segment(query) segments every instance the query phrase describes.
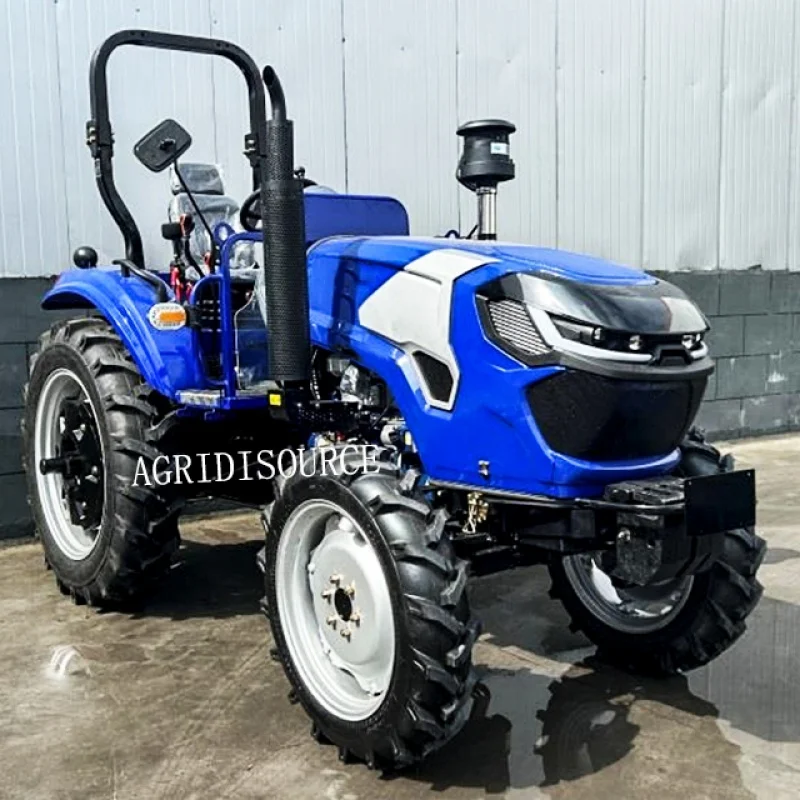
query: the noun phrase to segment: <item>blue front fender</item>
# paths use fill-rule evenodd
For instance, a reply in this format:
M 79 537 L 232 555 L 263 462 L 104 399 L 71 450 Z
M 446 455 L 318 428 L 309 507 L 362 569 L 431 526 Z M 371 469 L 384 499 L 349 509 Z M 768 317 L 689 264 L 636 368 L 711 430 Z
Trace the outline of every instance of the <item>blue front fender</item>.
M 62 274 L 55 285 L 41 301 L 44 309 L 95 308 L 110 323 L 121 338 L 147 383 L 169 399 L 176 399 L 177 392 L 183 389 L 205 388 L 209 385 L 204 375 L 193 331 L 188 327 L 167 331 L 156 330 L 148 321 L 148 310 L 157 302 L 153 287 L 135 276 L 123 277 L 118 268 L 99 267 L 94 269 L 69 271 Z

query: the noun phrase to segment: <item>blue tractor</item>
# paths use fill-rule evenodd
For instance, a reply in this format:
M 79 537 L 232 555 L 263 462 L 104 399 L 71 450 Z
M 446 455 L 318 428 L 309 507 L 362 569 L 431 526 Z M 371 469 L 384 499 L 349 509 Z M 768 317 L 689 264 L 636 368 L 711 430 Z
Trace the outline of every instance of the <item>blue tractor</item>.
M 49 566 L 63 592 L 82 604 L 117 607 L 137 600 L 166 570 L 179 545 L 178 516 L 181 503 L 199 494 L 231 495 L 263 509 L 265 601 L 277 654 L 317 737 L 372 766 L 394 768 L 415 762 L 454 737 L 468 717 L 476 679 L 471 653 L 481 627 L 470 611 L 466 589 L 468 566 L 487 570 L 544 560 L 552 577 L 552 594 L 606 658 L 628 669 L 665 674 L 705 665 L 737 640 L 762 591 L 755 575 L 766 546 L 756 534 L 754 472 L 738 471 L 691 426 L 713 367 L 704 342 L 708 321 L 680 289 L 640 271 L 582 255 L 496 241 L 495 201 L 498 184 L 515 174 L 509 152 L 510 122 L 487 120 L 464 124 L 457 178 L 478 196 L 478 225 L 468 237 L 411 238 L 405 209 L 392 198 L 339 194 L 316 186 L 294 167 L 292 126 L 277 75 L 228 42 L 130 29 L 109 37 L 94 54 L 90 72 L 91 114 L 86 130 L 100 195 L 123 235 L 126 257 L 99 267 L 96 251 L 84 246 L 42 301 L 45 308 L 74 311 L 44 334 L 31 364 L 23 428 L 31 507 Z M 253 174 L 253 192 L 240 206 L 225 194 L 215 167 L 179 163 L 192 138 L 178 123 L 167 119 L 137 143 L 134 154 L 152 171 L 171 169 L 173 198 L 162 234 L 174 247 L 170 266 L 145 264 L 141 236 L 113 181 L 106 65 L 115 48 L 130 45 L 210 54 L 232 61 L 247 81 L 250 127 L 243 146 Z

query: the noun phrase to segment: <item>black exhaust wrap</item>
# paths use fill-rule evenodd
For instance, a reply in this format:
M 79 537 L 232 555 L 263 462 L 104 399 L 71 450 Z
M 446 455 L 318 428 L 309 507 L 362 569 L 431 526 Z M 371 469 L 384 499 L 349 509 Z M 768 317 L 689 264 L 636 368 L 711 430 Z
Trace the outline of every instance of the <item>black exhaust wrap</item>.
M 305 244 L 305 226 L 302 184 L 294 175 L 293 126 L 282 114 L 267 121 L 266 134 L 267 166 L 267 182 L 261 188 L 261 206 L 265 253 L 267 320 L 269 335 L 269 367 L 271 379 L 278 381 L 300 381 L 308 379 L 310 357 L 308 295 Z

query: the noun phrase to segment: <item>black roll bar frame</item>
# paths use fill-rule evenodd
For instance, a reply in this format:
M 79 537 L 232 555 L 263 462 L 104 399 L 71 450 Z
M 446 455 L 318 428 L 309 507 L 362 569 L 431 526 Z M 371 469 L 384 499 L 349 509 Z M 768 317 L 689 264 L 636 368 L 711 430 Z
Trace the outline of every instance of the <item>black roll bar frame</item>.
M 93 54 L 90 67 L 90 100 L 91 118 L 86 124 L 86 142 L 94 159 L 96 180 L 101 197 L 121 232 L 124 240 L 126 259 L 141 269 L 145 267 L 141 235 L 131 213 L 119 194 L 115 185 L 112 165 L 114 141 L 109 114 L 107 78 L 107 64 L 110 56 L 119 46 L 129 45 L 210 55 L 226 58 L 240 70 L 246 81 L 248 90 L 250 131 L 244 137 L 244 152 L 253 169 L 253 189 L 267 184 L 266 102 L 262 75 L 252 58 L 238 46 L 228 41 L 153 31 L 132 29 L 117 32 L 106 39 Z M 282 122 L 286 119 L 285 98 L 279 81 L 272 68 L 268 68 L 268 86 L 273 121 Z

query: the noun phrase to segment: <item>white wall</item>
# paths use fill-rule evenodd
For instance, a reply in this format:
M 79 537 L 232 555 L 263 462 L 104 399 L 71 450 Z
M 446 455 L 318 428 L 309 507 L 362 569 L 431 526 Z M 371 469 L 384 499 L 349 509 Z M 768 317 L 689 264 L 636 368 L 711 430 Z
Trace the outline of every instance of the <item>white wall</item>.
M 345 191 L 395 194 L 409 207 L 414 232 L 430 235 L 473 224 L 474 200 L 452 177 L 458 156 L 457 124 L 470 118 L 502 116 L 518 124 L 512 143 L 518 178 L 500 189 L 501 237 L 593 253 L 648 268 L 800 268 L 800 148 L 796 96 L 800 80 L 800 14 L 791 0 L 0 0 L 0 276 L 49 275 L 68 267 L 73 247 L 93 244 L 105 259 L 121 256 L 121 239 L 98 198 L 83 128 L 88 115 L 88 64 L 92 51 L 110 32 L 130 26 L 228 38 L 247 48 L 259 64 L 273 63 L 286 86 L 290 116 L 295 120 L 297 159 L 314 179 Z M 110 87 L 118 185 L 140 225 L 152 264 L 168 253 L 157 234 L 168 200 L 166 177 L 149 174 L 131 156 L 132 143 L 164 116 L 174 116 L 194 134 L 191 158 L 223 164 L 230 194 L 243 198 L 249 184 L 242 146 L 246 94 L 234 67 L 217 59 L 127 48 L 111 57 Z

